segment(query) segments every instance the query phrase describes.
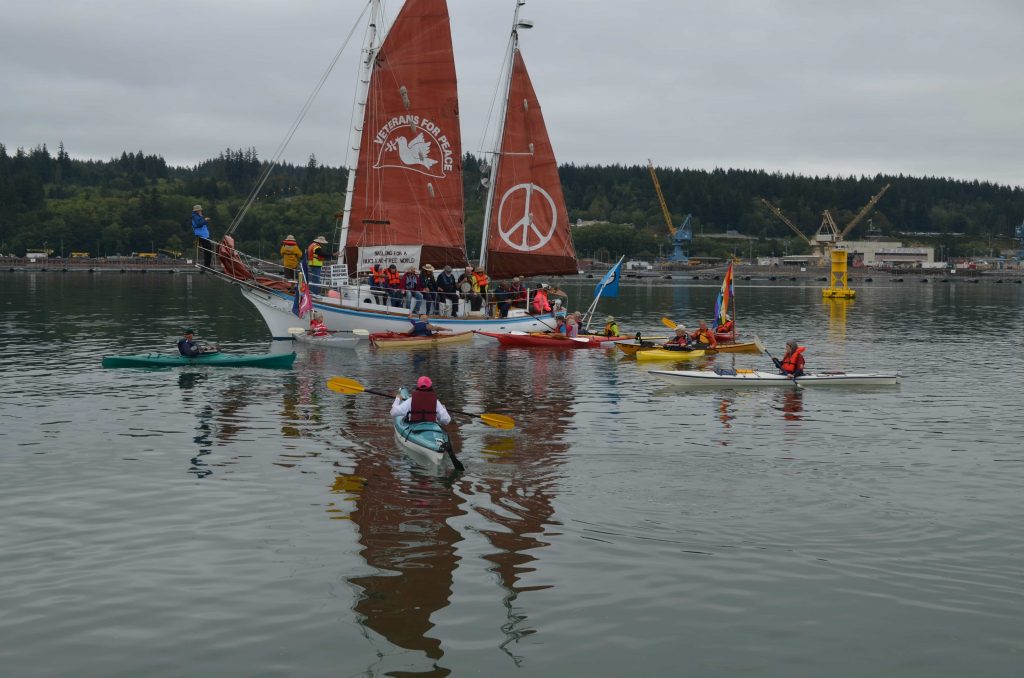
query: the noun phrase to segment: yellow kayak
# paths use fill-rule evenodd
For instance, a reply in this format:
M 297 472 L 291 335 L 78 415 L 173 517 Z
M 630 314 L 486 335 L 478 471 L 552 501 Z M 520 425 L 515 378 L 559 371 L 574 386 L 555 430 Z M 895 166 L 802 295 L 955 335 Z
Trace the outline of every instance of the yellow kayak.
M 687 351 L 676 350 L 672 350 L 661 348 L 642 349 L 635 353 L 635 357 L 639 361 L 666 360 L 673 360 L 677 361 L 688 360 L 705 357 L 714 353 L 713 351 L 709 352 L 699 349 Z
M 755 342 L 736 342 L 718 344 L 717 348 L 699 352 L 709 355 L 716 353 L 758 353 L 759 351 Z M 627 355 L 633 356 L 640 352 L 646 352 L 660 348 L 660 344 L 649 345 L 653 342 L 645 341 L 643 346 L 635 341 L 622 341 L 615 344 L 620 351 Z

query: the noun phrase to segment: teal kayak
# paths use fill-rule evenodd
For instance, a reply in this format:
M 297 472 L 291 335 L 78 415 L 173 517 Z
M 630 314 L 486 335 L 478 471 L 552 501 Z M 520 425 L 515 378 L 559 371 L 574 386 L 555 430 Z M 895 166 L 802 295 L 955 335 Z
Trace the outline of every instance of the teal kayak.
M 179 355 L 153 353 L 142 355 L 118 356 L 108 356 L 103 358 L 102 365 L 107 368 L 138 367 L 145 368 L 187 366 L 244 367 L 291 368 L 297 353 L 267 354 L 229 354 L 218 352 L 190 358 Z
M 411 423 L 400 417 L 393 418 L 396 443 L 422 465 L 432 469 L 438 469 L 444 465 L 451 443 L 448 435 L 441 425 L 435 422 L 419 422 Z M 404 400 L 408 395 L 408 391 L 404 388 L 400 390 Z

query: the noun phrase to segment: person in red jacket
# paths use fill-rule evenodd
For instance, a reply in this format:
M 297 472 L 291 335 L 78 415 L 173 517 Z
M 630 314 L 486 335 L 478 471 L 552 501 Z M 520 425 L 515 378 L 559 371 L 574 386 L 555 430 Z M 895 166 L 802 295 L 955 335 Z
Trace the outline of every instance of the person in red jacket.
M 775 365 L 780 369 L 781 373 L 789 376 L 796 377 L 803 376 L 805 362 L 804 355 L 805 347 L 799 346 L 795 340 L 791 340 L 786 343 L 786 352 L 781 361 L 773 358 Z

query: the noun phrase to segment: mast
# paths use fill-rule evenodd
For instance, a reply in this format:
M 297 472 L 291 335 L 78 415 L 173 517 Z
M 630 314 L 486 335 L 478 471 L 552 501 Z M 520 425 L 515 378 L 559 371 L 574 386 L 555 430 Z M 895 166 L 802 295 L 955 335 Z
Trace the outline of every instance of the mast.
M 339 228 L 338 245 L 342 255 L 342 262 L 347 264 L 346 259 L 347 242 L 357 170 L 360 154 L 363 127 L 365 126 L 367 101 L 373 64 L 379 45 L 377 41 L 377 21 L 381 18 L 380 7 L 380 0 L 370 0 L 371 7 L 366 45 L 363 50 L 364 57 L 360 70 L 357 98 L 357 115 L 354 116 L 351 134 L 354 140 L 351 150 L 353 159 L 348 174 L 345 200 L 341 224 Z
M 501 155 L 501 149 L 504 133 L 512 79 L 513 56 L 518 49 L 518 28 L 532 28 L 532 23 L 527 21 L 519 23 L 519 12 L 526 0 L 516 0 L 513 24 L 507 55 L 508 70 L 505 75 L 506 80 L 502 106 L 499 115 L 500 121 L 496 136 L 490 171 L 488 190 L 485 206 L 485 210 L 480 251 L 479 268 L 486 271 L 487 246 L 497 178 Z

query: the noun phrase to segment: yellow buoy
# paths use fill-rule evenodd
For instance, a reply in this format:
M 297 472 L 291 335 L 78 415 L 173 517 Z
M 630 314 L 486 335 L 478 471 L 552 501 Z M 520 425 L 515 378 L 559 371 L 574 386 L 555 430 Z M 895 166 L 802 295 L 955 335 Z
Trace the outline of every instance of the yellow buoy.
M 847 272 L 847 253 L 845 249 L 835 248 L 831 250 L 831 280 L 830 287 L 822 289 L 823 297 L 833 299 L 851 299 L 855 297 L 856 291 L 848 287 Z

